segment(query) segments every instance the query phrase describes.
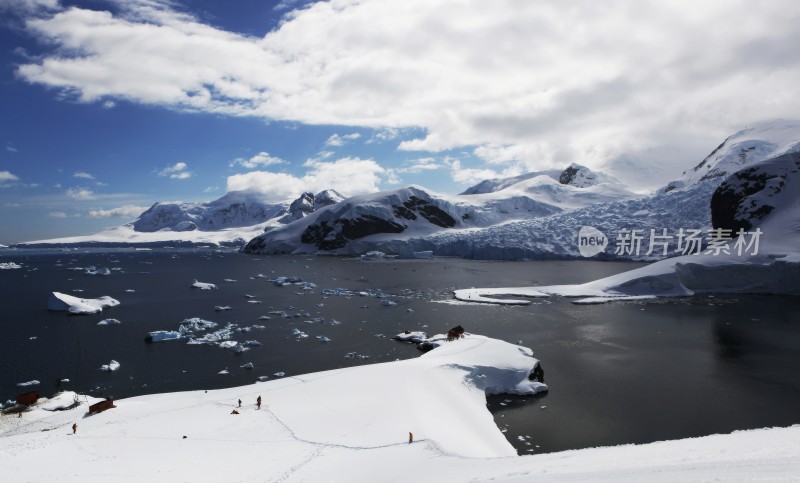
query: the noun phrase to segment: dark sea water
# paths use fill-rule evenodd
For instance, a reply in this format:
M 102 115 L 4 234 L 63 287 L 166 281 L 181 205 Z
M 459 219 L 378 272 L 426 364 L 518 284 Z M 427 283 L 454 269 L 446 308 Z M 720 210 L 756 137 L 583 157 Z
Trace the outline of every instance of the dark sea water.
M 0 270 L 0 397 L 3 401 L 27 390 L 15 384 L 37 378 L 42 383 L 35 387 L 46 396 L 56 391 L 56 378 L 70 378 L 61 388 L 117 399 L 141 394 L 239 386 L 279 372 L 291 375 L 419 356 L 415 346 L 391 341 L 391 336 L 407 329 L 438 333 L 459 324 L 470 331 L 529 346 L 542 362 L 550 392 L 540 397 L 491 396 L 488 402 L 498 424 L 521 454 L 627 443 L 640 443 L 800 422 L 800 298 L 775 296 L 706 296 L 649 302 L 586 306 L 571 304 L 569 299 L 551 298 L 523 308 L 451 303 L 454 288 L 579 283 L 636 268 L 642 264 L 588 261 L 492 262 L 451 259 L 365 262 L 344 258 L 297 256 L 266 257 L 211 250 L 2 252 L 0 262 L 21 262 L 22 270 Z M 234 341 L 257 340 L 263 344 L 241 354 L 208 345 L 188 345 L 180 341 L 144 342 L 148 331 L 177 330 L 179 322 L 191 316 L 240 327 L 265 326 L 234 335 Z M 54 290 L 89 299 L 108 294 L 122 303 L 97 315 L 75 316 L 47 310 L 48 297 Z M 375 296 L 322 296 L 322 288 L 379 291 L 398 305 L 385 308 Z M 294 275 L 318 285 L 307 292 L 296 286 L 276 287 L 267 278 Z M 113 268 L 111 276 L 90 276 L 71 268 L 92 266 Z M 189 288 L 194 279 L 217 284 L 218 290 L 207 291 Z M 101 372 L 98 367 L 114 359 L 122 365 L 116 372 Z M 288 312 L 292 318 L 258 319 L 276 309 Z M 120 319 L 119 326 L 97 326 L 105 318 Z M 231 311 L 215 312 L 216 305 L 232 306 Z M 293 328 L 310 335 L 297 340 Z M 317 336 L 326 336 L 332 341 L 322 344 Z M 368 357 L 346 358 L 348 352 Z M 239 367 L 252 361 L 252 371 Z M 325 322 L 305 322 L 323 316 Z

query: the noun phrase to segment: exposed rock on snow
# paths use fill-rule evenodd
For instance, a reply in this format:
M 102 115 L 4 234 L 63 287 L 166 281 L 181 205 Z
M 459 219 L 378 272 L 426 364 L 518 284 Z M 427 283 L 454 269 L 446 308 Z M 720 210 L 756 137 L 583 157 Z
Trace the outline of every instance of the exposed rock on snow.
M 92 314 L 102 312 L 104 307 L 111 307 L 119 305 L 119 301 L 107 296 L 100 297 L 95 299 L 84 299 L 65 294 L 58 292 L 53 292 L 48 302 L 48 309 L 58 311 L 62 310 L 67 311 L 71 314 Z

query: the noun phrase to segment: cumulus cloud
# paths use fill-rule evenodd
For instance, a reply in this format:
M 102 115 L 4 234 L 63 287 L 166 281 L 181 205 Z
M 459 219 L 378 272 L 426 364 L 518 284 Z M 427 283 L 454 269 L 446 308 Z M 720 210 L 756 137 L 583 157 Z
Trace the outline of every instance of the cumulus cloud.
M 74 200 L 82 201 L 91 200 L 95 199 L 95 193 L 87 188 L 68 188 L 65 194 L 70 198 Z
M 238 165 L 251 169 L 286 163 L 286 161 L 278 157 L 270 155 L 268 152 L 260 152 L 248 159 L 244 158 L 237 158 L 229 165 L 232 167 Z
M 187 179 L 191 177 L 193 173 L 190 171 L 188 171 L 188 165 L 184 162 L 179 162 L 174 165 L 166 167 L 161 170 L 157 171 L 158 176 L 164 177 L 168 177 L 172 179 Z
M 336 133 L 332 135 L 325 141 L 325 145 L 330 146 L 337 147 L 342 146 L 347 143 L 358 139 L 362 136 L 359 132 L 352 133 L 343 135 L 336 134 Z
M 16 72 L 23 80 L 52 87 L 84 103 L 120 99 L 184 110 L 306 123 L 385 129 L 415 127 L 425 134 L 399 143 L 403 150 L 439 151 L 466 146 L 491 146 L 483 155 L 488 164 L 516 164 L 519 168 L 538 169 L 576 161 L 594 168 L 622 155 L 663 144 L 701 146 L 686 155 L 695 159 L 659 159 L 654 162 L 680 164 L 695 161 L 727 135 L 754 121 L 796 116 L 800 102 L 800 57 L 793 46 L 800 44 L 800 2 L 786 0 L 760 3 L 756 9 L 746 2 L 724 1 L 593 0 L 520 2 L 516 0 L 485 2 L 410 0 L 330 0 L 287 13 L 280 25 L 261 39 L 226 31 L 170 8 L 167 3 L 121 2 L 119 14 L 74 7 L 27 21 L 28 31 L 43 41 L 45 55 L 21 65 Z
M 117 217 L 136 218 L 149 207 L 129 205 L 124 206 L 108 209 L 102 209 L 90 210 L 88 214 L 90 218 L 106 218 Z
M 0 172 L 0 187 L 8 186 L 12 182 L 18 181 L 19 179 L 17 176 L 6 170 Z
M 45 11 L 50 11 L 59 9 L 60 5 L 58 0 L 2 0 L 0 3 L 0 11 L 7 10 L 19 14 L 30 14 Z
M 94 180 L 95 178 L 94 176 L 86 172 L 80 171 L 73 173 L 73 177 L 78 178 Z
M 379 191 L 378 185 L 381 180 L 381 175 L 385 174 L 386 170 L 373 160 L 348 157 L 331 162 L 312 160 L 307 161 L 304 165 L 308 169 L 303 176 L 295 176 L 290 174 L 265 171 L 255 171 L 228 177 L 227 184 L 228 191 L 253 190 L 262 192 L 274 201 L 280 201 L 297 196 L 300 192 L 309 191 L 316 192 L 324 189 L 333 188 L 339 190 L 343 188 L 350 195 Z

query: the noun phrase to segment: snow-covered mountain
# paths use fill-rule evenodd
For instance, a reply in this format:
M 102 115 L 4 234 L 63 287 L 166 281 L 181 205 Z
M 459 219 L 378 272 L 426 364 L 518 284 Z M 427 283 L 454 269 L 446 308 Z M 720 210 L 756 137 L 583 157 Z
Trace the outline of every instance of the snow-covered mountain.
M 250 253 L 312 253 L 320 250 L 342 254 L 355 254 L 367 251 L 364 247 L 379 246 L 395 253 L 409 251 L 403 245 L 407 240 L 434 235 L 440 232 L 455 232 L 479 229 L 515 221 L 543 217 L 594 204 L 637 197 L 612 178 L 578 165 L 572 165 L 563 171 L 549 174 L 534 173 L 518 177 L 485 181 L 467 190 L 468 194 L 450 196 L 434 193 L 420 186 L 415 186 L 354 197 L 283 227 L 276 228 L 250 241 L 243 250 Z
M 419 186 L 348 199 L 333 209 L 324 209 L 307 218 L 257 237 L 244 248 L 246 252 L 280 253 L 325 251 L 342 254 L 357 254 L 372 250 L 403 254 L 430 250 L 439 255 L 486 259 L 557 258 L 579 258 L 578 233 L 583 226 L 594 227 L 605 235 L 610 246 L 596 258 L 657 259 L 687 253 L 683 235 L 699 229 L 703 237 L 712 226 L 712 197 L 720 185 L 739 189 L 741 196 L 725 198 L 721 193 L 715 212 L 722 213 L 721 205 L 735 204 L 738 219 L 763 215 L 771 209 L 765 192 L 780 190 L 782 181 L 775 170 L 791 171 L 791 157 L 780 156 L 800 149 L 800 121 L 776 121 L 750 127 L 731 136 L 694 168 L 649 196 L 636 196 L 611 177 L 574 165 L 559 173 L 543 172 L 481 182 L 457 196 L 436 195 Z M 419 217 L 411 222 L 399 215 L 395 208 L 409 201 L 411 196 L 424 200 L 448 215 L 452 223 L 438 225 Z M 736 172 L 738 178 L 725 180 Z M 752 198 L 755 192 L 761 193 L 758 199 Z
M 87 245 L 102 246 L 123 246 L 128 245 L 147 246 L 208 244 L 237 246 L 267 230 L 298 220 L 320 208 L 334 204 L 345 198 L 338 192 L 331 189 L 314 194 L 309 192 L 301 194 L 297 199 L 274 203 L 263 193 L 256 191 L 234 191 L 210 202 L 185 203 L 176 201 L 156 203 L 143 213 L 133 222 L 92 235 L 26 242 L 19 246 Z

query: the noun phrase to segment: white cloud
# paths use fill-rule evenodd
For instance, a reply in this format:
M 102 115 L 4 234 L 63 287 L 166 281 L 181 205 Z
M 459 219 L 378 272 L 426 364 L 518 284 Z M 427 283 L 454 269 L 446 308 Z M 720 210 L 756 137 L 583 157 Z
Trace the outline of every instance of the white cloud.
M 108 109 L 113 109 L 116 105 L 115 101 L 107 100 L 102 103 L 103 108 Z
M 67 214 L 64 212 L 58 211 L 54 211 L 56 212 L 49 212 L 48 215 L 49 217 L 54 218 L 59 218 L 64 219 L 62 218 L 67 218 Z
M 188 165 L 184 162 L 177 162 L 175 165 L 166 167 L 159 171 L 157 171 L 158 176 L 164 177 L 168 177 L 172 179 L 186 179 L 190 178 L 194 174 L 188 170 Z
M 0 171 L 0 187 L 4 185 L 6 185 L 11 182 L 18 181 L 19 179 L 17 176 L 6 170 L 4 171 Z
M 236 165 L 240 165 L 246 168 L 252 169 L 262 167 L 278 164 L 283 164 L 287 162 L 279 157 L 272 156 L 267 152 L 260 152 L 248 159 L 242 158 L 235 159 L 230 165 L 232 167 Z
M 411 161 L 409 165 L 395 170 L 399 173 L 409 173 L 416 174 L 427 171 L 436 170 L 446 167 L 446 165 L 436 162 L 435 158 L 429 157 L 421 158 Z
M 516 0 L 485 2 L 410 0 L 330 0 L 288 13 L 279 26 L 260 39 L 216 28 L 160 2 L 120 2 L 121 14 L 75 8 L 27 21 L 28 30 L 43 41 L 45 55 L 18 67 L 18 75 L 29 82 L 54 87 L 84 103 L 121 99 L 177 109 L 305 123 L 381 129 L 418 128 L 425 136 L 401 142 L 400 149 L 434 151 L 466 146 L 492 146 L 496 153 L 484 152 L 487 162 L 510 163 L 531 169 L 572 161 L 596 167 L 629 152 L 639 152 L 656 145 L 704 146 L 684 155 L 695 159 L 664 158 L 652 161 L 684 166 L 700 157 L 727 135 L 749 123 L 780 117 L 794 117 L 800 109 L 800 59 L 794 47 L 800 43 L 800 2 L 786 0 L 760 3 L 757 9 L 748 3 L 719 0 L 666 2 L 654 0 L 597 2 L 593 0 L 520 2 Z
M 210 193 L 214 192 L 219 191 L 220 188 L 217 186 L 209 186 L 202 191 L 205 193 Z
M 95 199 L 95 193 L 87 188 L 68 188 L 65 194 L 70 198 L 75 200 L 82 201 L 91 200 Z
M 355 132 L 348 134 L 342 135 L 336 134 L 336 133 L 332 135 L 325 141 L 325 145 L 337 147 L 342 146 L 347 143 L 359 139 L 362 135 L 359 133 Z
M 106 218 L 117 217 L 136 218 L 149 207 L 129 205 L 122 206 L 110 209 L 102 209 L 90 210 L 88 214 L 90 218 Z
M 303 164 L 309 170 L 301 177 L 285 173 L 278 173 L 266 171 L 256 171 L 227 177 L 227 191 L 250 190 L 256 190 L 268 195 L 271 200 L 280 201 L 296 196 L 305 191 L 317 192 L 324 189 L 333 188 L 351 195 L 379 191 L 378 185 L 381 180 L 381 175 L 385 174 L 386 170 L 373 160 L 347 157 L 331 162 L 312 160 L 307 161 Z
M 5 147 L 6 151 L 14 153 L 18 152 L 18 150 L 12 146 L 7 146 Z
M 86 172 L 80 171 L 73 173 L 73 177 L 78 178 L 94 180 L 95 178 L 94 176 Z
M 13 208 L 19 207 L 22 205 L 19 203 L 6 203 L 5 202 L 4 207 Z

